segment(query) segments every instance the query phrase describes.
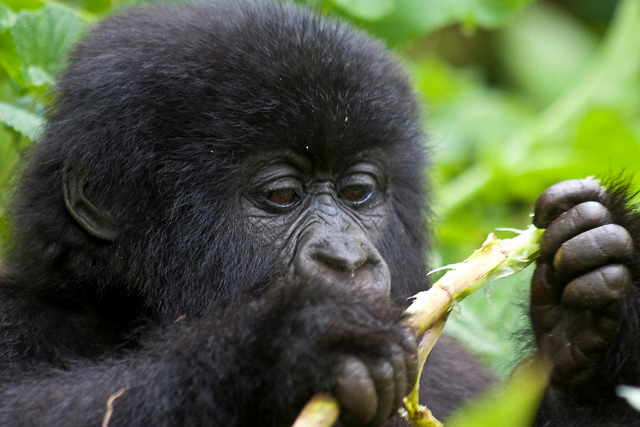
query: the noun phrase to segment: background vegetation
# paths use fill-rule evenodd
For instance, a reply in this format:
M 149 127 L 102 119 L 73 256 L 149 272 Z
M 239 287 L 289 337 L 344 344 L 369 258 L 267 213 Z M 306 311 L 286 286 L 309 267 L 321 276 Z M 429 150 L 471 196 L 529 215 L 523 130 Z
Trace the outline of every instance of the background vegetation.
M 525 228 L 535 199 L 544 188 L 560 180 L 595 175 L 601 177 L 626 177 L 640 187 L 640 175 L 637 170 L 640 156 L 640 0 L 603 1 L 595 0 L 532 1 L 522 0 L 307 0 L 315 9 L 347 19 L 387 43 L 406 64 L 425 103 L 425 120 L 434 154 L 433 167 L 436 254 L 432 261 L 433 267 L 462 260 L 496 227 Z M 51 100 L 47 91 L 64 65 L 65 54 L 93 22 L 123 6 L 134 4 L 138 0 L 0 0 L 0 251 L 8 246 L 7 202 L 21 156 L 38 135 L 45 122 L 44 113 Z M 499 375 L 510 371 L 514 342 L 510 336 L 526 325 L 524 310 L 528 277 L 521 276 L 494 285 L 490 305 L 483 295 L 471 297 L 449 323 L 447 329 L 474 347 Z

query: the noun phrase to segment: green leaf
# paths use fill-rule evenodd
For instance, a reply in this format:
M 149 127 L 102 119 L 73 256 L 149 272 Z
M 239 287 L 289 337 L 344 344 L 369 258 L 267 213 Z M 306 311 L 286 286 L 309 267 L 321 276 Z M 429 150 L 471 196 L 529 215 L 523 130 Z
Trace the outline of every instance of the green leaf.
M 409 41 L 429 32 L 443 25 L 447 20 L 445 9 L 441 3 L 438 7 L 433 7 L 430 0 L 396 0 L 396 5 L 393 11 L 383 20 L 371 24 L 366 27 L 369 31 L 379 36 L 393 44 L 399 44 Z
M 23 81 L 20 72 L 20 62 L 14 47 L 13 41 L 9 29 L 16 23 L 17 15 L 6 5 L 0 2 L 0 65 L 10 77 L 22 85 Z
M 388 15 L 394 8 L 395 4 L 395 0 L 331 0 L 333 4 L 355 18 L 367 21 L 376 21 Z
M 487 28 L 495 28 L 504 24 L 508 21 L 526 5 L 534 0 L 460 0 L 456 3 L 460 4 L 463 15 L 457 17 L 458 20 L 466 15 L 471 15 L 476 22 L 481 26 Z
M 473 28 L 478 25 L 483 27 L 494 28 L 503 24 L 522 8 L 533 0 L 450 0 L 446 1 L 434 0 L 396 0 L 395 8 L 383 19 L 366 26 L 368 30 L 393 44 L 401 44 L 425 34 L 453 23 L 461 23 L 467 27 Z
M 34 86 L 50 86 L 53 82 L 53 77 L 43 69 L 38 66 L 27 66 L 23 73 L 29 82 Z
M 21 74 L 27 85 L 46 88 L 52 81 L 53 77 L 64 67 L 67 52 L 84 33 L 86 22 L 70 9 L 49 4 L 38 10 L 34 11 L 21 11 L 15 23 L 11 28 L 11 33 L 17 54 L 20 60 Z
M 44 6 L 47 0 L 0 0 L 0 2 L 16 12 L 22 10 L 33 10 L 38 9 Z
M 640 134 L 635 131 L 635 118 L 627 119 L 614 109 L 610 108 L 592 108 L 582 117 L 577 130 L 576 138 L 573 144 L 575 156 L 575 161 L 594 173 L 604 176 L 608 175 L 613 171 L 621 171 L 638 172 L 638 164 L 637 160 L 640 156 Z
M 27 86 L 22 76 L 20 60 L 14 46 L 13 39 L 9 30 L 5 30 L 4 32 L 0 32 L 0 65 L 11 78 L 21 86 Z
M 26 110 L 0 101 L 0 122 L 4 123 L 12 128 L 16 131 L 34 141 L 40 135 L 45 123 L 45 119 L 42 117 Z
M 592 58 L 596 47 L 597 40 L 590 29 L 573 16 L 550 4 L 536 3 L 515 20 L 515 25 L 511 25 L 499 34 L 499 43 L 500 63 L 504 65 L 511 78 L 541 105 L 546 105 L 556 99 L 567 87 L 573 83 Z M 535 58 L 535 67 L 531 67 L 531 58 Z
M 10 8 L 4 4 L 0 3 L 0 32 L 5 30 L 12 26 L 16 20 L 16 16 Z

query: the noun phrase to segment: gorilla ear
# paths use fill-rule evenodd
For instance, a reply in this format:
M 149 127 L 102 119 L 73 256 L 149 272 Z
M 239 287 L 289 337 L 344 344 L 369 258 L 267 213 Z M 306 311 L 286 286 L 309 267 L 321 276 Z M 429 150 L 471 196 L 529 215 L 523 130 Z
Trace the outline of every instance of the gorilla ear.
M 114 241 L 118 234 L 113 216 L 107 211 L 99 209 L 86 198 L 83 193 L 83 183 L 87 174 L 77 174 L 69 171 L 68 165 L 64 164 L 62 175 L 62 187 L 64 202 L 69 213 L 73 218 L 86 232 L 95 237 L 103 240 Z

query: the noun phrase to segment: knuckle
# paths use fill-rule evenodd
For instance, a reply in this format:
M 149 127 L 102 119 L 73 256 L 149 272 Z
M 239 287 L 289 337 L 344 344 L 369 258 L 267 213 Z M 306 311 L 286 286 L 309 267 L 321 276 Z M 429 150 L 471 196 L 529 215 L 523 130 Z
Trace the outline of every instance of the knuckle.
M 417 347 L 417 338 L 413 330 L 409 328 L 403 327 L 402 326 L 399 338 L 400 344 L 405 352 L 415 352 Z
M 600 274 L 602 275 L 604 283 L 610 291 L 614 292 L 618 297 L 627 290 L 628 290 L 632 282 L 632 277 L 628 268 L 621 264 L 612 264 L 614 265 L 609 265 L 600 269 Z
M 536 267 L 532 278 L 530 299 L 531 305 L 537 306 L 551 304 L 557 304 L 559 301 L 558 293 L 553 285 L 553 269 L 547 263 L 539 262 Z
M 622 226 L 615 224 L 606 224 L 582 233 L 570 239 L 562 244 L 553 258 L 553 266 L 561 279 L 565 280 L 611 263 L 624 262 L 633 254 L 633 241 L 628 231 Z
M 392 385 L 392 381 L 394 377 L 394 368 L 392 363 L 388 360 L 383 359 L 375 363 L 372 369 L 377 382 L 383 387 L 386 388 Z
M 377 394 L 374 383 L 367 367 L 364 362 L 357 358 L 352 356 L 344 356 L 341 361 L 341 369 L 336 381 L 333 392 L 340 404 L 342 410 L 341 419 L 348 425 L 354 425 L 365 424 L 369 422 L 374 418 L 378 402 Z
M 607 198 L 604 190 L 597 181 L 590 179 L 582 179 L 580 180 L 569 180 L 561 182 L 551 186 L 543 192 L 536 202 L 534 213 L 534 225 L 540 228 L 545 228 L 556 218 L 561 214 L 576 205 L 588 201 L 605 202 Z
M 599 237 L 603 243 L 608 245 L 613 249 L 617 250 L 619 253 L 623 253 L 630 256 L 633 252 L 633 239 L 627 229 L 617 224 L 607 224 L 595 230 L 599 230 Z
M 548 306 L 531 307 L 530 312 L 530 316 L 535 328 L 540 332 L 552 330 L 557 324 L 562 314 L 562 307 L 559 305 L 546 305 Z
M 588 201 L 577 205 L 562 213 L 559 217 L 549 224 L 543 235 L 540 243 L 541 255 L 546 259 L 552 256 L 559 248 L 563 243 L 580 234 L 607 224 L 611 223 L 611 214 L 607 208 L 600 203 L 595 201 Z
M 608 265 L 583 275 L 573 280 L 567 284 L 563 294 L 563 303 L 570 307 L 594 310 L 599 310 L 623 296 L 631 280 L 630 274 L 628 270 L 624 265 Z

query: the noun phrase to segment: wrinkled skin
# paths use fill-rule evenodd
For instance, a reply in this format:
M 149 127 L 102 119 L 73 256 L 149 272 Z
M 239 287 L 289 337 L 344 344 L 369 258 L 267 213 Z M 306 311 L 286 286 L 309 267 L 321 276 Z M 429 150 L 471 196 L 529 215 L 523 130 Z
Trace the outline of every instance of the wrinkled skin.
M 365 300 L 388 305 L 390 289 L 390 272 L 376 245 L 389 225 L 390 210 L 388 192 L 388 178 L 384 172 L 384 161 L 370 154 L 361 156 L 357 162 L 341 170 L 341 164 L 332 164 L 334 173 L 316 164 L 307 156 L 284 150 L 259 155 L 248 162 L 257 166 L 244 197 L 243 209 L 257 235 L 264 236 L 282 258 L 289 260 L 286 278 L 291 283 L 311 283 L 328 288 L 341 287 Z M 393 334 L 382 332 L 388 338 L 380 341 L 380 355 L 376 357 L 370 349 L 363 354 L 343 350 L 336 360 L 334 387 L 332 391 L 338 400 L 342 409 L 341 418 L 346 425 L 378 425 L 393 415 L 402 403 L 402 399 L 411 389 L 417 377 L 416 343 L 413 334 L 397 325 Z
M 249 162 L 260 165 L 250 181 L 249 190 L 245 198 L 244 210 L 257 234 L 269 238 L 279 254 L 290 261 L 287 276 L 291 283 L 313 283 L 317 286 L 340 287 L 365 299 L 388 302 L 390 287 L 390 273 L 385 261 L 374 243 L 382 238 L 382 230 L 387 228 L 391 210 L 388 194 L 388 177 L 384 174 L 383 161 L 374 156 L 364 157 L 341 173 L 332 173 L 316 165 L 306 156 L 286 151 L 259 155 Z M 364 355 L 345 353 L 338 357 L 335 370 L 337 374 L 333 391 L 342 409 L 341 418 L 346 425 L 378 425 L 393 415 L 402 403 L 402 399 L 411 389 L 417 377 L 416 343 L 412 334 L 397 327 L 398 332 L 380 343 L 382 349 L 380 357 L 373 357 L 369 351 Z
M 342 283 L 360 294 L 369 294 L 373 298 L 388 298 L 390 290 L 390 271 L 376 246 L 383 237 L 382 231 L 388 228 L 392 209 L 389 205 L 388 188 L 388 178 L 383 171 L 384 161 L 376 156 L 370 155 L 345 168 L 344 172 L 334 173 L 317 167 L 309 157 L 286 151 L 257 156 L 248 162 L 256 165 L 257 171 L 252 177 L 243 207 L 258 236 L 264 236 L 265 242 L 273 245 L 283 258 L 290 260 L 287 274 L 293 281 L 310 281 L 323 282 L 329 286 L 334 283 Z

